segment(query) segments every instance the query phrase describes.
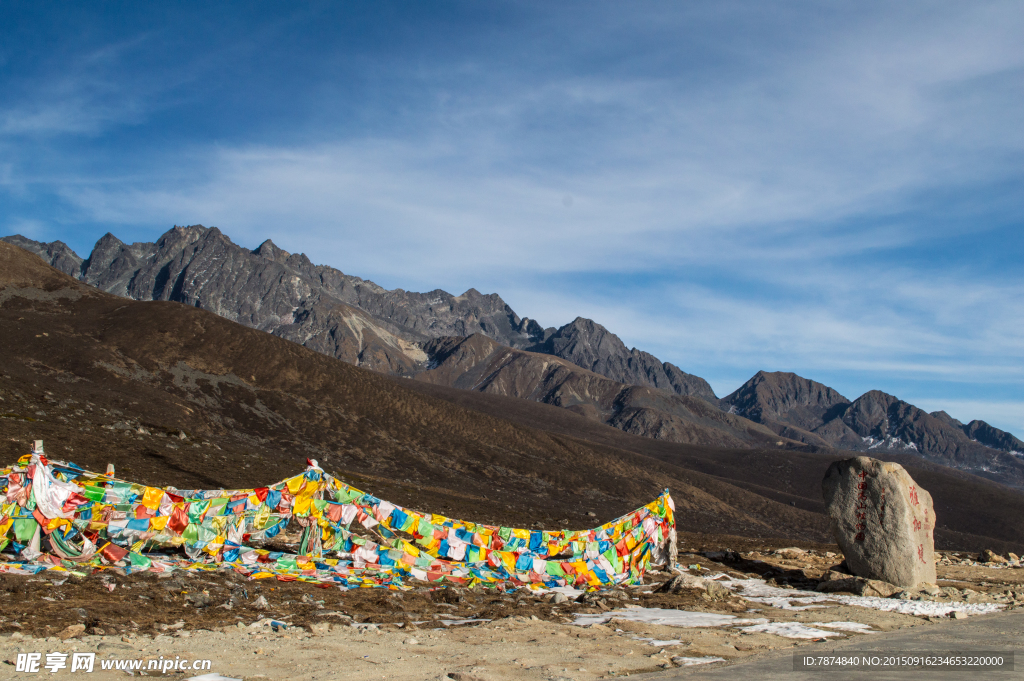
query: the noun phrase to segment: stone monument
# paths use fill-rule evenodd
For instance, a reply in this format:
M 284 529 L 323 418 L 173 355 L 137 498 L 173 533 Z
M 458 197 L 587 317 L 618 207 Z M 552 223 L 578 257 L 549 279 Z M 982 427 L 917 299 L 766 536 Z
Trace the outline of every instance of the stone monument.
M 869 579 L 880 580 L 900 587 L 913 587 L 923 583 L 933 584 L 936 580 L 933 531 L 935 526 L 935 516 L 931 496 L 915 482 L 901 465 L 862 456 L 831 463 L 822 482 L 823 495 L 833 534 L 844 554 L 848 568 L 855 575 Z

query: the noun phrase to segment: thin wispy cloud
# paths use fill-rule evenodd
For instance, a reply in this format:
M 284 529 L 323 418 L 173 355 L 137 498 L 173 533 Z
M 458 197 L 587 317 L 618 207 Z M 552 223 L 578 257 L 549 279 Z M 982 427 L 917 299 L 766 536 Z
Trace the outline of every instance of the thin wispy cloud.
M 708 378 L 722 394 L 762 367 L 827 377 L 845 394 L 867 386 L 977 405 L 1024 402 L 1022 238 L 1024 131 L 1018 120 L 1024 99 L 1024 9 L 1016 3 L 878 3 L 852 7 L 795 2 L 642 5 L 446 5 L 434 9 L 401 3 L 364 10 L 326 6 L 257 17 L 245 9 L 138 13 L 135 31 L 119 29 L 103 14 L 76 17 L 89 30 L 54 48 L 50 62 L 10 61 L 0 85 L 15 95 L 0 103 L 0 190 L 7 199 L 3 225 L 30 225 L 36 238 L 61 238 L 83 252 L 107 229 L 127 241 L 152 239 L 173 224 L 213 224 L 247 247 L 271 237 L 280 246 L 393 288 L 499 291 L 520 314 L 557 326 L 579 315 L 593 318 L 638 347 Z M 993 408 L 1004 426 L 1024 431 L 1024 422 Z
M 0 108 L 0 136 L 48 136 L 66 134 L 94 135 L 112 126 L 139 122 L 146 113 L 145 94 L 155 92 L 156 87 L 139 82 L 123 82 L 122 77 L 123 61 L 145 44 L 145 35 L 115 44 L 110 44 L 76 55 L 75 59 L 60 64 L 58 73 L 50 73 L 48 78 L 38 80 L 26 78 L 12 84 L 19 92 L 18 100 Z

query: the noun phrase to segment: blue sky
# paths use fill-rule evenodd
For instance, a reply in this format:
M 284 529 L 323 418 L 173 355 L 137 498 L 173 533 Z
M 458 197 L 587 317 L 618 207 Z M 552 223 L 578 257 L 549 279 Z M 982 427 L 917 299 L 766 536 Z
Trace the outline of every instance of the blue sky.
M 150 241 L 175 224 L 215 225 L 247 248 L 271 238 L 280 246 L 394 289 L 499 292 L 519 314 L 556 327 L 579 315 L 594 318 L 633 345 L 708 379 L 720 396 L 729 393 L 759 369 L 792 371 L 829 384 L 850 398 L 880 388 L 929 410 L 944 409 L 964 421 L 980 418 L 1024 436 L 1024 5 L 1019 2 L 359 3 L 98 3 L 82 6 L 13 2 L 0 4 L 0 233 L 64 241 L 84 256 L 107 230 L 126 241 Z

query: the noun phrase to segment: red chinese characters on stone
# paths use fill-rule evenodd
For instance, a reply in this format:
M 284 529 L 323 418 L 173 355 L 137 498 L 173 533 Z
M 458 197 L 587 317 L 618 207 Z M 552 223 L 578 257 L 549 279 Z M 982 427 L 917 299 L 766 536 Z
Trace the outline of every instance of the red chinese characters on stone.
M 865 541 L 866 519 L 866 510 L 867 506 L 866 494 L 867 484 L 865 481 L 867 475 L 866 471 L 860 471 L 857 476 L 862 480 L 857 484 L 858 494 L 855 514 L 859 522 L 855 526 L 857 533 L 854 538 L 855 541 L 861 542 Z
M 922 524 L 917 518 L 913 519 L 912 523 L 914 530 L 919 530 L 922 528 Z
M 909 486 L 909 493 L 910 499 L 912 504 L 916 506 L 920 505 L 917 491 L 916 486 Z
M 924 556 L 923 545 L 924 544 L 919 544 L 917 553 L 919 558 L 922 563 L 926 563 Z

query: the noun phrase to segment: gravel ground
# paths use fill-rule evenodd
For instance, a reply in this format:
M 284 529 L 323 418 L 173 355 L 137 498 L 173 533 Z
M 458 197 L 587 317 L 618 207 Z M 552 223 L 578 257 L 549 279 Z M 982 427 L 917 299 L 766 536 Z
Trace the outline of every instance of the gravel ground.
M 415 588 L 405 592 L 370 589 L 344 591 L 296 582 L 250 581 L 232 572 L 123 575 L 108 570 L 79 579 L 50 572 L 38 577 L 0 576 L 0 678 L 79 678 L 82 672 L 42 670 L 37 676 L 16 671 L 18 653 L 54 653 L 81 653 L 96 653 L 95 671 L 85 678 L 124 678 L 128 672 L 100 670 L 103 659 L 162 660 L 210 659 L 212 672 L 237 679 L 452 679 L 465 681 L 499 679 L 586 679 L 611 678 L 677 667 L 690 658 L 720 658 L 730 663 L 784 648 L 822 645 L 822 640 L 788 638 L 777 633 L 741 630 L 754 621 L 820 627 L 832 623 L 861 623 L 876 632 L 928 626 L 937 619 L 839 604 L 807 610 L 777 609 L 730 594 L 711 596 L 696 588 L 673 594 L 652 593 L 670 574 L 651 573 L 648 584 L 564 601 L 562 595 L 514 591 Z M 700 563 L 690 574 L 724 574 L 736 579 L 761 577 L 776 585 L 806 589 L 841 557 L 823 551 L 764 550 L 739 554 L 727 551 L 679 556 L 683 568 Z M 957 584 L 965 601 L 1019 607 L 1024 601 L 1024 570 L 978 565 L 965 558 L 939 567 L 940 584 Z M 613 613 L 638 607 L 709 613 L 734 618 L 727 626 L 684 628 L 617 618 Z M 578 614 L 613 615 L 609 622 L 582 627 L 572 624 Z M 829 640 L 866 636 L 837 626 Z M 188 679 L 201 673 L 169 670 L 165 678 Z

